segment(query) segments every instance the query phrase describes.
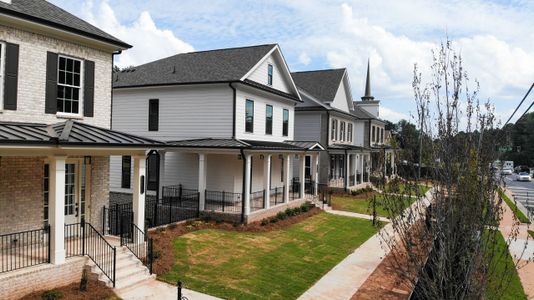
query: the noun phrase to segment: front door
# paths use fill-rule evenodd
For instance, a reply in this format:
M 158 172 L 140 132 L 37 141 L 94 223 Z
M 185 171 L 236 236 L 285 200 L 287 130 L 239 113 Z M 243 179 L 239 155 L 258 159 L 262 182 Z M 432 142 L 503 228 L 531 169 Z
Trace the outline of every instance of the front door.
M 65 163 L 65 206 L 64 210 L 65 214 L 65 224 L 71 224 L 79 222 L 78 214 L 79 216 L 78 209 L 79 197 L 78 182 L 76 174 L 77 174 L 77 164 L 73 163 Z

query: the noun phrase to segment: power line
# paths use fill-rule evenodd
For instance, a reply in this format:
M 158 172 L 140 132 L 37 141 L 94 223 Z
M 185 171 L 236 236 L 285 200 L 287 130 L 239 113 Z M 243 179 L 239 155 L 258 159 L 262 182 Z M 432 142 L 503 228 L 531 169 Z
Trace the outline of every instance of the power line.
M 531 91 L 534 87 L 534 82 L 530 87 L 529 89 L 519 104 L 515 109 L 514 111 L 507 121 L 504 125 L 503 127 L 507 125 L 513 117 L 517 111 L 523 103 L 530 93 Z M 531 105 L 527 110 L 527 111 L 533 106 Z
M 525 111 L 518 119 L 519 120 L 528 113 L 528 112 L 534 105 L 534 100 L 531 104 Z

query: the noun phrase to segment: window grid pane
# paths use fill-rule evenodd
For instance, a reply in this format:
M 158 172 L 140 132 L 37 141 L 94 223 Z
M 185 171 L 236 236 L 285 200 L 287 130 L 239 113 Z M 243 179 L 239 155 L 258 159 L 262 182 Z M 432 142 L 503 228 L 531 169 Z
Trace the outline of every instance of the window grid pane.
M 73 215 L 74 213 L 75 201 L 76 197 L 75 192 L 75 164 L 66 164 L 65 167 L 65 215 Z
M 283 112 L 283 136 L 288 136 L 289 118 L 289 111 L 286 109 L 284 109 Z
M 75 59 L 59 56 L 58 75 L 57 112 L 73 113 L 79 113 L 80 90 L 81 86 L 81 61 Z
M 251 133 L 253 132 L 254 112 L 254 102 L 251 100 L 246 100 L 246 106 L 245 127 L 245 131 Z
M 266 134 L 272 134 L 272 130 L 273 114 L 273 108 L 271 105 L 267 105 L 266 108 Z

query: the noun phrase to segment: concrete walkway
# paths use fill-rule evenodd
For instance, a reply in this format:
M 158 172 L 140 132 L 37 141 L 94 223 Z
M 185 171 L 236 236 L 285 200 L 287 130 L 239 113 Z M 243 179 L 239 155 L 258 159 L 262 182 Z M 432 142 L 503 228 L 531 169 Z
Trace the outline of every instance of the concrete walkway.
M 352 212 L 337 210 L 324 210 L 328 213 L 334 214 L 337 215 L 352 217 L 365 219 L 372 220 L 372 215 L 363 214 Z M 388 218 L 377 216 L 377 220 L 378 220 L 382 222 L 390 222 L 390 220 Z
M 517 264 L 517 271 L 525 292 L 529 299 L 534 299 L 534 263 L 531 262 L 534 258 L 534 240 L 528 235 L 529 226 L 526 224 L 521 224 L 517 226 L 514 226 L 515 220 L 512 210 L 503 202 L 503 218 L 500 223 L 499 228 L 506 241 L 512 232 L 512 231 L 517 230 L 517 239 L 510 241 L 509 250 L 514 260 Z M 505 192 L 511 197 L 509 190 Z
M 144 282 L 125 289 L 115 291 L 119 297 L 125 300 L 147 300 L 151 299 L 166 300 L 177 300 L 177 287 L 155 279 L 145 280 Z M 221 299 L 209 295 L 182 288 L 182 294 L 190 300 L 214 300 Z
M 389 250 L 384 249 L 381 244 L 381 233 L 377 233 L 369 239 L 325 275 L 309 289 L 297 299 L 302 300 L 345 300 L 350 299 L 367 279 L 380 263 L 384 257 L 388 254 Z M 387 224 L 381 231 L 385 231 L 390 235 L 393 230 L 391 224 Z

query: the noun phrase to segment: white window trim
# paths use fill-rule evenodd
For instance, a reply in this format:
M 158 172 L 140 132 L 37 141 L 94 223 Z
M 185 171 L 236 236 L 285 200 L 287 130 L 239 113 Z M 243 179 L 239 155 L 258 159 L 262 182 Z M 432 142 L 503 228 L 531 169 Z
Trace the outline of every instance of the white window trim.
M 72 59 L 80 62 L 80 85 L 79 87 L 71 85 L 65 84 L 60 84 L 63 86 L 77 88 L 81 89 L 79 93 L 78 113 L 55 112 L 58 118 L 79 119 L 83 119 L 83 112 L 84 94 L 83 96 L 84 88 L 84 61 L 83 59 L 61 54 L 58 54 L 57 64 L 56 69 L 56 85 L 58 86 L 60 85 L 59 80 L 59 70 L 60 58 Z M 57 95 L 56 97 L 56 104 L 57 102 Z
M 4 41 L 0 41 L 1 48 L 0 67 L 0 113 L 2 113 L 4 109 L 4 96 L 5 76 L 5 67 L 6 57 L 5 59 L 6 53 L 6 44 Z

